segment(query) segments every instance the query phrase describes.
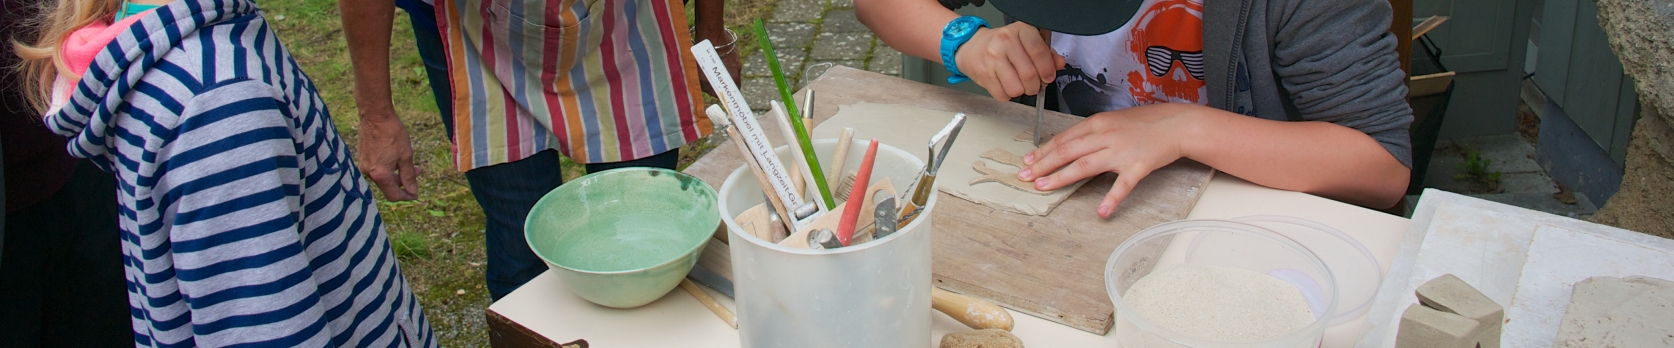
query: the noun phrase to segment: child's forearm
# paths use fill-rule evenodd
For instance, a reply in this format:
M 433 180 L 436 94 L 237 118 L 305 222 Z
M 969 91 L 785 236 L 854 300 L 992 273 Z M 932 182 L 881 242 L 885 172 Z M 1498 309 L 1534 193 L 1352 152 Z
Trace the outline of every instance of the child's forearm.
M 940 63 L 941 32 L 947 23 L 961 16 L 944 7 L 934 0 L 855 0 L 855 8 L 858 19 L 871 29 L 885 43 L 902 53 Z
M 1191 122 L 1185 122 L 1181 142 L 1182 155 L 1243 179 L 1268 187 L 1304 192 L 1367 207 L 1386 208 L 1396 203 L 1404 193 L 1409 182 L 1410 170 L 1370 136 L 1357 130 L 1327 122 L 1281 122 L 1239 115 L 1205 106 L 1191 105 L 1185 108 Z

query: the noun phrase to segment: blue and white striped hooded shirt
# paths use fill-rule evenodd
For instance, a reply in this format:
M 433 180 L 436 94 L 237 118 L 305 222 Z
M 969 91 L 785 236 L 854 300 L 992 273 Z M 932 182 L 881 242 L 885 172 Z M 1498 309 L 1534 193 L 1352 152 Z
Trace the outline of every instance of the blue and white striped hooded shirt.
M 48 128 L 71 139 L 67 150 L 117 174 L 122 247 L 137 346 L 435 347 L 434 336 L 398 266 L 384 233 L 370 190 L 352 161 L 313 85 L 271 31 L 254 2 L 247 0 L 178 0 L 148 15 L 105 47 L 77 85 L 68 105 L 45 120 Z

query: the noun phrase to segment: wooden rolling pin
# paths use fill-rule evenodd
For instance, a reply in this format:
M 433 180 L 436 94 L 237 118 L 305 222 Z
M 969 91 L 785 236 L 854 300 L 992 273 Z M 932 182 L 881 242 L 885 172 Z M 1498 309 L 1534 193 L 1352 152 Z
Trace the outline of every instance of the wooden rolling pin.
M 933 308 L 974 329 L 998 329 L 1008 331 L 1013 330 L 1014 322 L 1009 312 L 993 303 L 981 299 L 954 293 L 932 286 L 931 300 Z

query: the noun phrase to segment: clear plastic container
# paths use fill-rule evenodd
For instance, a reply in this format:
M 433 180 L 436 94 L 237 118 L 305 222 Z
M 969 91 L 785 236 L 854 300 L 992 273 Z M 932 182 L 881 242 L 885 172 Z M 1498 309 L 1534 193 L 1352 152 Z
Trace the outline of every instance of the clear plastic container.
M 1245 223 L 1220 220 L 1184 220 L 1160 224 L 1139 232 L 1117 247 L 1108 261 L 1105 276 L 1108 291 L 1116 310 L 1116 334 L 1122 348 L 1189 347 L 1283 347 L 1290 348 L 1317 347 L 1337 305 L 1337 286 L 1331 272 L 1313 252 L 1283 235 L 1261 227 Z M 1238 268 L 1273 277 L 1297 287 L 1310 306 L 1315 318 L 1311 323 L 1297 330 L 1264 340 L 1241 342 L 1220 341 L 1190 336 L 1164 328 L 1138 314 L 1123 297 L 1134 283 L 1150 273 L 1156 266 L 1180 263 Z
M 741 167 L 730 174 L 719 190 L 720 213 L 729 233 L 740 339 L 743 347 L 930 347 L 931 247 L 932 219 L 928 218 L 936 205 L 938 195 L 931 195 L 921 217 L 887 237 L 854 246 L 823 250 L 795 249 L 774 244 L 744 232 L 733 217 L 764 202 L 764 194 L 750 169 Z M 872 175 L 873 181 L 887 177 L 894 183 L 898 199 L 906 199 L 908 187 L 918 175 L 925 162 L 905 151 L 880 144 Z M 855 139 L 846 158 L 845 172 L 858 168 L 869 142 Z M 820 159 L 830 160 L 837 141 L 828 139 L 812 143 Z M 777 149 L 781 159 L 789 163 L 788 149 L 782 146 Z M 828 177 L 833 186 L 841 179 Z
M 1237 217 L 1230 220 L 1251 224 L 1271 230 L 1293 240 L 1316 254 L 1330 269 L 1338 287 L 1337 307 L 1328 326 L 1337 326 L 1353 320 L 1366 313 L 1382 280 L 1382 271 L 1375 256 L 1362 243 L 1345 233 L 1328 226 L 1313 221 L 1289 216 L 1267 215 Z

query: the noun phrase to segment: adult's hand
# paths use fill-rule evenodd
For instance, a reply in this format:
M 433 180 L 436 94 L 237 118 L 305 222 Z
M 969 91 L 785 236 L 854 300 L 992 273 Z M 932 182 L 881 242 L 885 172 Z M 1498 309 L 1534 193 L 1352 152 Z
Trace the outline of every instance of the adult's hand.
M 409 135 L 394 110 L 390 89 L 389 51 L 394 11 L 394 0 L 358 0 L 354 1 L 341 1 L 338 5 L 343 18 L 344 31 L 353 67 L 355 98 L 360 118 L 357 148 L 357 164 L 380 190 L 388 201 L 416 200 L 418 171 L 412 160 L 413 152 Z
M 1053 138 L 1043 146 L 1024 156 L 1026 166 L 1017 174 L 1021 180 L 1034 182 L 1036 189 L 1046 191 L 1056 189 L 1081 180 L 1107 172 L 1118 173 L 1116 181 L 1098 207 L 1097 212 L 1101 217 L 1109 217 L 1116 207 L 1132 190 L 1138 182 L 1153 171 L 1183 157 L 1181 142 L 1190 128 L 1188 113 L 1195 104 L 1162 103 L 1135 107 L 1095 114 Z
M 985 89 L 997 100 L 1004 101 L 1022 95 L 1033 95 L 1040 91 L 1041 86 L 1054 80 L 1057 71 L 1065 65 L 1064 58 L 1051 49 L 1049 44 L 1050 32 L 1040 30 L 1021 21 L 1003 27 L 991 29 L 982 28 L 956 52 L 955 57 L 959 70 Z
M 384 194 L 386 201 L 404 201 L 413 200 L 418 197 L 417 180 L 419 172 L 413 161 L 413 151 L 408 133 L 404 125 L 392 115 L 377 118 L 365 116 L 361 118 L 357 148 L 359 152 L 357 160 L 361 169 Z

